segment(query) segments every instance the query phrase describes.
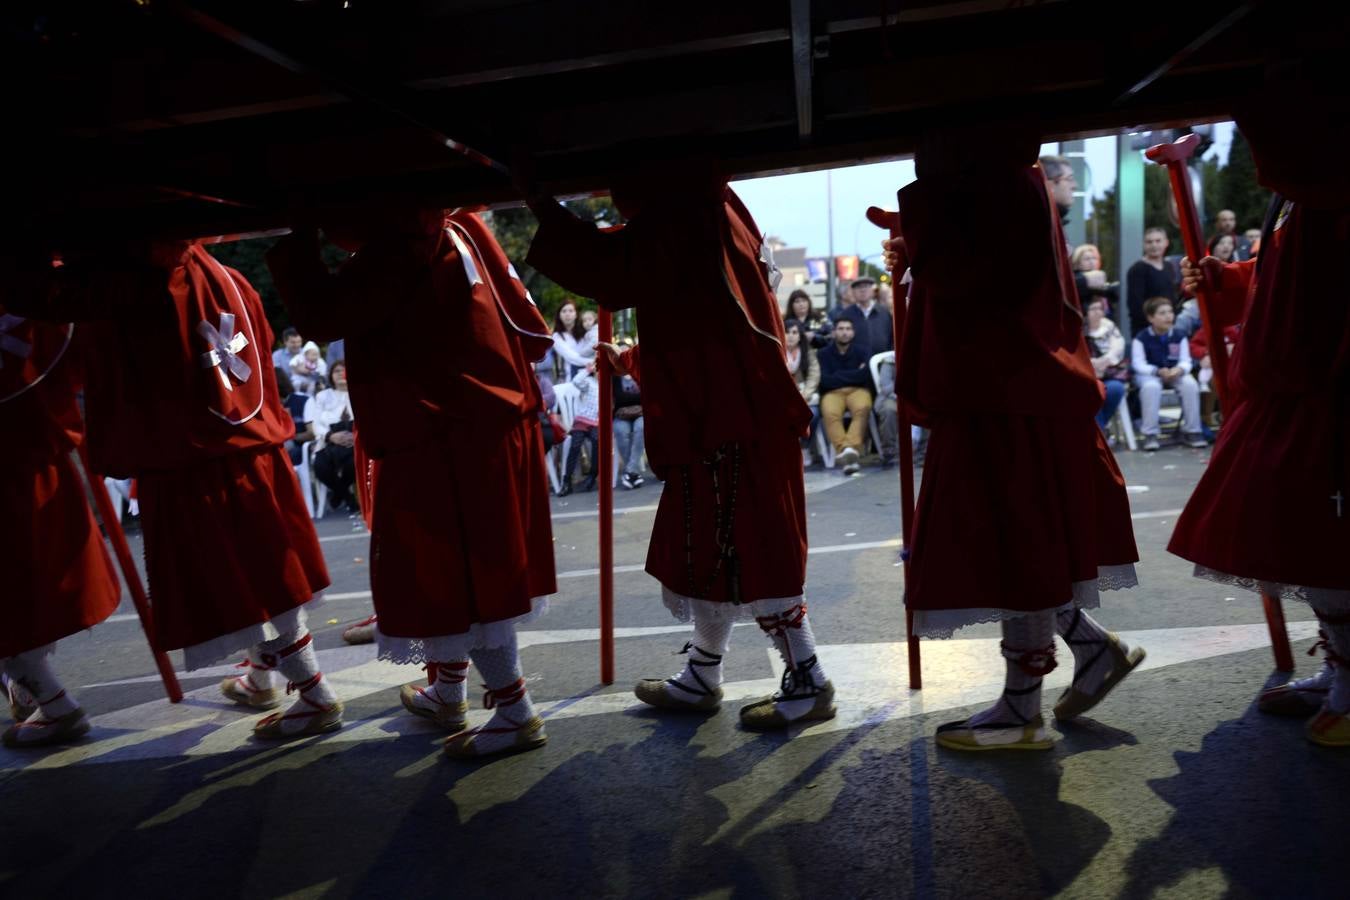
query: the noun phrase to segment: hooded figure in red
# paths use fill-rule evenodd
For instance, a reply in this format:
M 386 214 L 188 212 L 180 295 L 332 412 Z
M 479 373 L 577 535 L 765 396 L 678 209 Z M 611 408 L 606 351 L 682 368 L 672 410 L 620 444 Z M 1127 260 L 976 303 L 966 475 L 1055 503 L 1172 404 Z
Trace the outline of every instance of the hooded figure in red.
M 62 687 L 47 662 L 56 641 L 104 621 L 117 607 L 121 593 L 118 581 L 84 495 L 84 486 L 69 456 L 84 434 L 76 399 L 77 386 L 71 348 L 76 326 L 29 321 L 0 308 L 0 471 L 0 516 L 15 528 L 0 545 L 0 572 L 5 572 L 6 586 L 0 593 L 0 615 L 6 624 L 0 636 L 0 666 L 15 722 L 3 735 L 6 746 L 28 746 L 65 742 L 89 731 L 84 712 Z
M 260 738 L 282 739 L 340 728 L 342 707 L 318 668 L 304 611 L 330 582 L 316 536 L 284 445 L 294 426 L 281 402 L 268 355 L 274 339 L 258 295 L 239 272 L 224 267 L 197 243 L 156 242 L 110 259 L 71 260 L 56 269 L 45 263 L 22 275 L 12 306 L 37 319 L 76 322 L 80 332 L 90 456 L 100 474 L 137 478 L 150 598 L 154 607 L 155 647 L 164 650 L 183 648 L 187 669 L 194 669 L 247 650 L 249 673 L 221 683 L 226 697 L 250 708 L 276 708 L 283 700 L 272 684 L 271 669 L 278 669 L 301 694 L 290 710 L 263 718 L 255 731 Z
M 945 638 L 964 625 L 1002 620 L 1008 679 L 1004 695 L 993 708 L 939 730 L 938 743 L 953 749 L 1050 748 L 1041 715 L 1040 676 L 1054 668 L 1054 636 L 1057 629 L 1075 651 L 1075 683 L 1054 708 L 1059 719 L 1077 716 L 1101 700 L 1144 657 L 1096 624 L 1083 610 L 1099 605 L 1099 590 L 1134 586 L 1137 555 L 1123 478 L 1094 419 L 1103 397 L 1083 340 L 1083 320 L 1062 231 L 1037 159 L 1037 136 L 1002 127 L 927 135 L 915 156 L 918 180 L 898 192 L 902 238 L 887 244 L 907 257 L 912 279 L 905 339 L 899 359 L 897 392 L 917 422 L 932 429 L 914 522 L 906 598 L 918 634 Z M 1007 223 L 1003 239 L 991 247 L 975 225 L 989 215 Z M 992 346 L 1000 347 L 1000 377 L 993 379 L 972 360 Z M 999 271 L 1001 291 L 988 291 L 988 271 Z
M 603 231 L 573 216 L 551 198 L 521 185 L 541 223 L 526 261 L 571 291 L 594 299 L 607 310 L 636 308 L 642 343 L 622 357 L 607 349 L 620 371 L 629 371 L 641 382 L 648 457 L 655 471 L 666 480 L 651 537 L 646 570 L 661 582 L 664 603 L 679 620 L 695 622 L 687 667 L 672 678 L 643 680 L 635 690 L 640 700 L 661 708 L 713 710 L 721 703 L 722 660 L 734 620 L 753 616 L 772 638 L 787 664 L 781 691 L 741 711 L 742 722 L 749 728 L 782 728 L 790 722 L 833 717 L 833 688 L 818 664 L 803 595 L 807 545 L 800 441 L 812 417 L 786 367 L 781 313 L 773 289 L 779 274 L 750 214 L 723 177 L 702 166 L 682 160 L 679 165 L 623 176 L 612 185 L 615 203 L 628 220 L 623 227 Z M 702 326 L 692 334 L 686 324 L 693 319 Z
M 1326 661 L 1319 673 L 1264 692 L 1258 705 L 1264 712 L 1313 717 L 1305 733 L 1315 744 L 1350 747 L 1350 567 L 1345 558 L 1350 548 L 1350 306 L 1345 297 L 1344 262 L 1350 243 L 1350 178 L 1341 166 L 1326 166 L 1321 148 L 1350 142 L 1350 111 L 1344 97 L 1328 95 L 1326 78 L 1276 72 L 1276 79 L 1237 114 L 1237 123 L 1251 145 L 1260 183 L 1275 192 L 1256 260 L 1225 264 L 1209 257 L 1198 267 L 1184 260 L 1184 287 L 1192 290 L 1203 276 L 1209 283 L 1220 326 L 1243 323 L 1231 357 L 1223 427 L 1206 471 L 1178 521 L 1168 550 L 1196 563 L 1196 576 L 1310 604 L 1321 622 Z
M 356 234 L 356 254 L 331 275 L 319 257 L 317 233 L 301 230 L 275 245 L 267 260 L 296 325 L 319 340 L 345 339 L 351 399 L 360 427 L 360 445 L 378 471 L 378 488 L 372 487 L 372 590 L 380 658 L 429 665 L 432 684 L 404 686 L 401 699 L 408 710 L 454 732 L 445 749 L 453 756 L 476 757 L 543 746 L 546 736 L 524 686 L 514 629 L 542 614 L 556 588 L 544 453 L 537 412 L 542 403 L 532 365 L 553 346 L 549 328 L 489 230 L 476 215 L 429 209 L 383 208 L 365 211 L 358 226 L 344 230 Z M 487 726 L 466 731 L 466 671 L 471 657 L 490 690 L 486 703 L 497 711 Z M 448 356 L 407 353 L 407 334 L 434 335 L 455 348 Z

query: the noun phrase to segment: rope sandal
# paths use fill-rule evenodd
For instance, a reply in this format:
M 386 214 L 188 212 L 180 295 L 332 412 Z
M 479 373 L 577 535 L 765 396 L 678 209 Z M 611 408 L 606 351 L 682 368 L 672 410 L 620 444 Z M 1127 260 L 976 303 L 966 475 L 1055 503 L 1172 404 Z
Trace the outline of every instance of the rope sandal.
M 407 684 L 400 689 L 400 698 L 405 709 L 417 716 L 431 720 L 441 727 L 454 732 L 462 731 L 467 725 L 468 701 L 449 702 L 440 699 L 436 692 L 430 689 L 432 685 Z M 449 663 L 429 663 L 427 669 L 433 680 L 432 684 L 460 685 L 466 681 L 469 662 L 464 661 Z
M 1038 709 L 1033 716 L 1026 716 L 1019 712 L 1013 703 L 1008 702 L 1001 705 L 1012 715 L 1012 721 L 996 721 L 972 724 L 969 719 L 940 725 L 934 738 L 937 744 L 948 749 L 967 751 L 1005 750 L 1048 750 L 1054 746 L 1045 729 L 1043 718 Z M 1054 670 L 1056 664 L 1053 644 L 1045 648 L 1032 650 L 1021 650 L 1000 644 L 1001 652 L 1006 659 L 1013 660 L 1024 673 L 1036 677 L 1034 683 L 1022 688 L 1005 687 L 1002 693 L 1004 697 L 1021 697 L 1033 694 L 1042 688 L 1043 676 Z
M 274 687 L 260 688 L 254 687 L 246 675 L 226 677 L 220 684 L 221 693 L 230 701 L 255 709 L 273 709 L 281 704 L 281 695 Z M 276 666 L 276 657 L 270 654 L 262 654 L 262 663 L 255 663 L 247 658 L 235 667 L 247 670 L 257 670 L 269 674 Z
M 723 657 L 695 646 L 688 641 L 676 655 L 689 655 L 686 669 L 697 685 L 686 685 L 676 676 L 664 679 L 642 679 L 635 688 L 635 696 L 644 703 L 662 709 L 701 712 L 715 711 L 719 708 L 723 693 L 721 686 L 708 684 L 699 672 L 701 668 L 721 665 Z M 690 655 L 691 649 L 702 655 L 703 659 Z
M 1066 630 L 1064 640 L 1070 647 L 1097 644 L 1101 645 L 1086 665 L 1076 667 L 1072 685 L 1059 697 L 1054 706 L 1054 717 L 1060 721 L 1068 721 L 1085 713 L 1097 705 L 1147 657 L 1143 647 L 1133 647 L 1127 652 L 1121 647 L 1119 636 L 1107 631 L 1105 639 L 1074 639 L 1074 635 L 1082 616 L 1082 609 L 1075 609 L 1072 623 Z M 1089 693 L 1078 688 L 1079 682 L 1097 663 L 1103 654 L 1111 654 L 1111 670 L 1096 691 Z
M 448 738 L 444 748 L 448 756 L 460 759 L 476 759 L 521 753 L 543 746 L 548 741 L 543 729 L 543 720 L 536 715 L 522 723 L 515 723 L 503 716 L 494 716 L 493 720 L 484 725 L 463 731 Z M 521 701 L 526 695 L 525 679 L 520 678 L 510 685 L 496 690 L 484 686 L 486 691 L 483 702 L 485 710 L 509 706 Z M 502 735 L 515 734 L 513 741 L 497 749 L 481 751 L 477 745 L 476 738 L 486 735 Z M 498 719 L 505 720 L 505 724 L 492 725 Z
M 330 706 L 325 706 L 305 696 L 305 692 L 317 686 L 322 678 L 322 672 L 299 684 L 288 683 L 286 691 L 287 695 L 299 690 L 299 701 L 311 708 L 297 710 L 294 706 L 285 713 L 274 713 L 262 719 L 254 726 L 254 737 L 265 740 L 290 740 L 329 732 L 339 729 L 342 723 L 343 705 L 339 700 Z M 300 729 L 290 729 L 283 723 L 304 722 Z

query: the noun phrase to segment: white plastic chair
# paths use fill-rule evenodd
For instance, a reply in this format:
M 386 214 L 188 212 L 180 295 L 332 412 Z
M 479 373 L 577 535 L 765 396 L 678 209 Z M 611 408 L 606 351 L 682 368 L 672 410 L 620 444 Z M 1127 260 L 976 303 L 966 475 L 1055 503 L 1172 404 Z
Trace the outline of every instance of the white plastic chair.
M 301 461 L 293 466 L 297 477 L 307 510 L 313 520 L 318 517 L 315 506 L 313 491 L 313 481 L 310 466 L 310 454 L 308 449 L 312 441 L 301 445 Z
M 311 514 L 312 518 L 319 519 L 323 518 L 328 508 L 328 488 L 321 480 L 311 477 L 313 459 L 316 453 L 316 441 L 311 440 L 305 443 L 302 449 L 303 464 L 306 469 L 306 478 L 312 482 L 312 499 Z
M 1112 418 L 1128 449 L 1134 452 L 1137 448 L 1137 440 L 1126 400 L 1123 396 Z
M 580 396 L 580 390 L 568 382 L 555 386 L 556 411 L 567 434 L 564 440 L 555 447 L 559 455 L 557 462 L 553 464 L 552 481 L 556 493 L 560 488 L 561 480 L 566 474 L 564 470 L 572 439 L 571 428 L 574 421 L 576 406 Z

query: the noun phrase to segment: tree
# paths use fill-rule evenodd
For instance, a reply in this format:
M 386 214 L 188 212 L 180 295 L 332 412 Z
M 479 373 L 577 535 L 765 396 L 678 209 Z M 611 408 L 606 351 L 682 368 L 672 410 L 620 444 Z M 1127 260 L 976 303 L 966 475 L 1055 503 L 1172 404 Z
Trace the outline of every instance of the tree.
M 537 219 L 527 207 L 496 210 L 484 216 L 508 258 L 512 260 L 522 280 L 546 319 L 552 320 L 558 308 L 566 301 L 571 300 L 581 308 L 594 308 L 594 302 L 573 295 L 524 262 L 538 225 Z M 617 224 L 622 220 L 609 197 L 600 197 L 568 201 L 563 203 L 572 213 L 585 220 L 608 225 Z
M 1238 231 L 1262 227 L 1272 195 L 1258 184 L 1256 168 L 1248 143 L 1240 131 L 1235 130 L 1227 164 L 1219 173 L 1220 194 L 1223 201 L 1223 208 L 1232 209 L 1236 214 Z

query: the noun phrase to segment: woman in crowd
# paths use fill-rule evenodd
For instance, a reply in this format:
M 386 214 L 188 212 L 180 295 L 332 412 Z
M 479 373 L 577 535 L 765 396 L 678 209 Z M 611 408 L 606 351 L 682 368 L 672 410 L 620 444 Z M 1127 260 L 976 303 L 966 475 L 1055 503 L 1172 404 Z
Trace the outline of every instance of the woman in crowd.
M 354 418 L 348 390 L 345 362 L 339 360 L 331 370 L 332 387 L 319 391 L 314 398 L 312 427 L 317 444 L 313 467 L 315 477 L 330 489 L 330 506 L 354 512 L 359 509 L 353 492 L 356 476 L 354 457 Z
M 798 289 L 791 293 L 788 300 L 788 313 L 784 321 L 794 320 L 799 323 L 802 342 L 811 348 L 821 348 L 829 343 L 833 326 L 824 311 L 815 309 L 810 296 L 806 291 Z
M 642 460 L 645 452 L 645 425 L 641 401 L 640 385 L 631 373 L 616 374 L 612 375 L 613 419 L 613 431 L 616 450 L 625 462 L 622 483 L 625 489 L 632 490 L 640 487 L 645 483 Z M 619 349 L 626 349 L 634 345 L 631 340 L 625 339 L 619 342 Z
M 1118 285 L 1114 286 L 1107 282 L 1105 274 L 1102 270 L 1102 258 L 1099 248 L 1092 244 L 1082 244 L 1073 251 L 1070 258 L 1070 264 L 1075 276 L 1075 282 L 1081 306 L 1086 309 L 1091 299 L 1095 297 L 1101 298 L 1103 302 L 1103 315 L 1109 315 L 1114 304 L 1118 303 Z
M 1126 392 L 1129 366 L 1124 360 L 1125 342 L 1117 325 L 1105 315 L 1105 304 L 1100 297 L 1093 296 L 1086 304 L 1084 329 L 1089 353 L 1097 378 L 1103 382 L 1105 389 L 1105 399 L 1096 417 L 1097 422 L 1104 432 L 1108 429 L 1109 424 Z
M 1209 254 L 1223 263 L 1235 262 L 1236 240 L 1232 233 L 1216 234 L 1208 243 Z
M 804 344 L 801 324 L 796 318 L 789 318 L 785 323 L 785 353 L 787 366 L 795 381 L 803 399 L 810 406 L 812 414 L 811 434 L 813 437 L 820 421 L 818 388 L 820 379 L 820 371 L 815 352 L 810 346 Z M 804 464 L 809 464 L 810 452 L 809 443 L 803 449 Z
M 595 359 L 595 340 L 590 336 L 574 302 L 566 301 L 559 308 L 556 314 L 553 329 L 554 349 L 563 366 L 563 376 L 569 381 Z

